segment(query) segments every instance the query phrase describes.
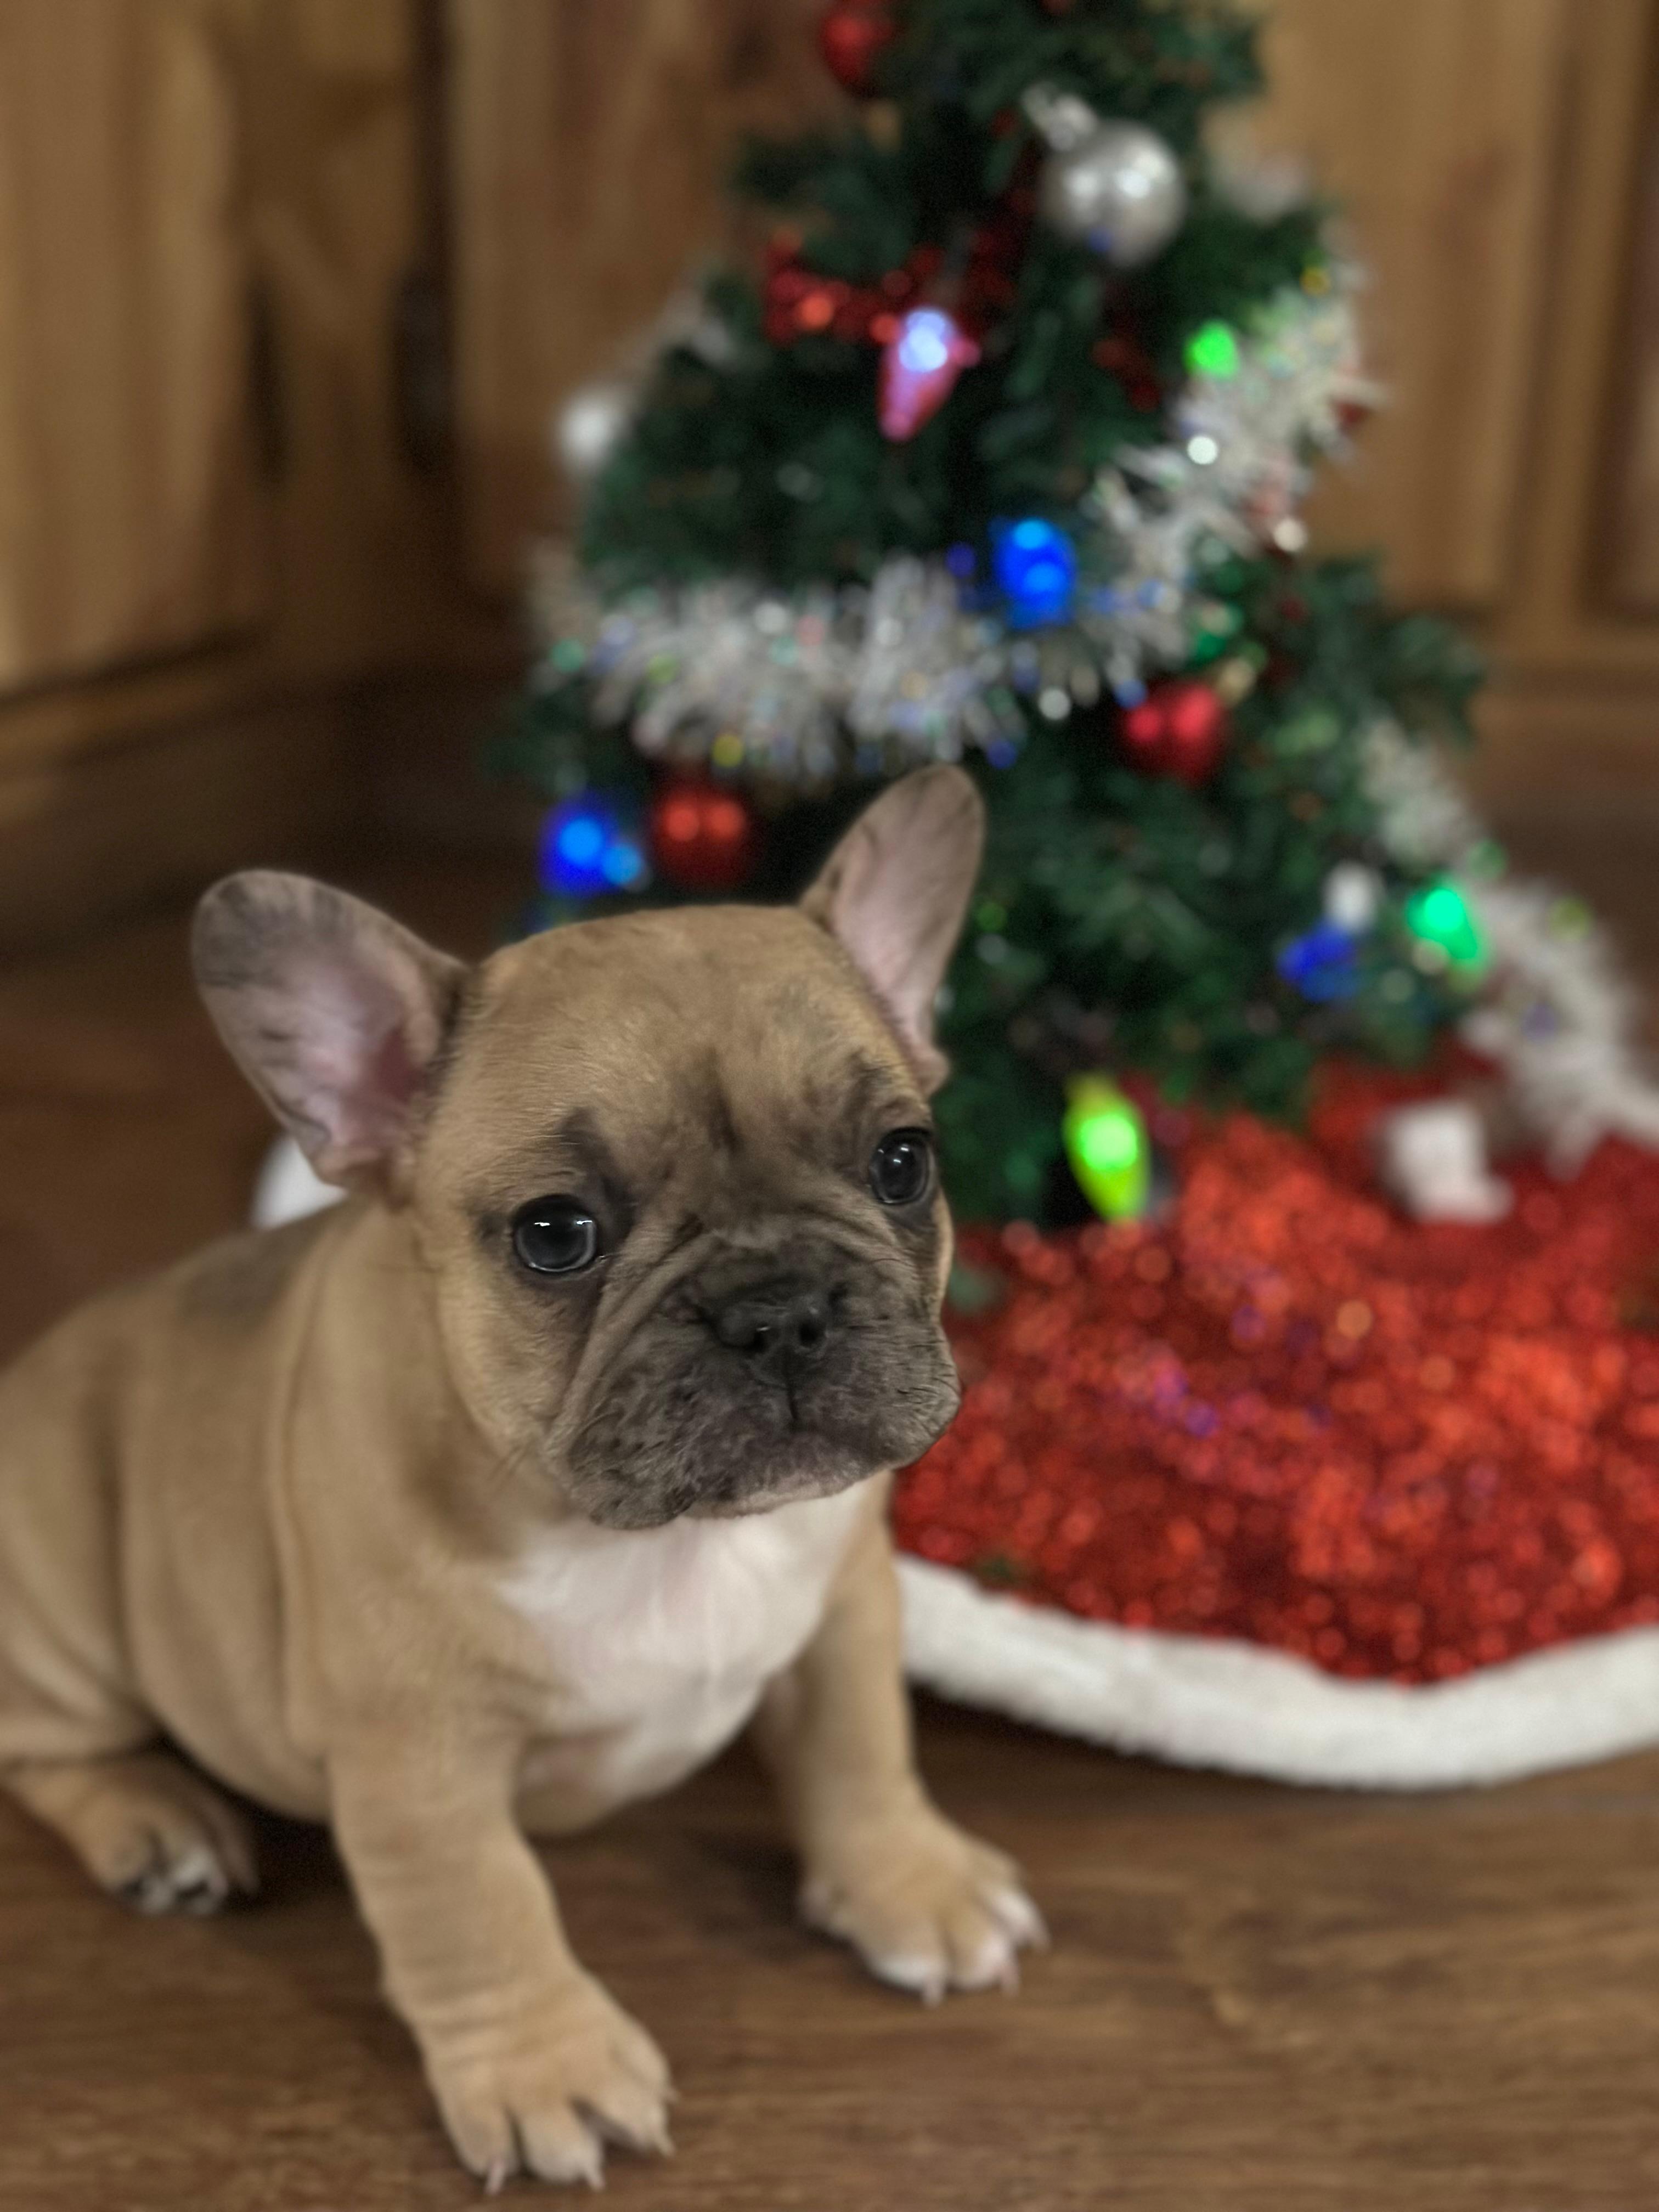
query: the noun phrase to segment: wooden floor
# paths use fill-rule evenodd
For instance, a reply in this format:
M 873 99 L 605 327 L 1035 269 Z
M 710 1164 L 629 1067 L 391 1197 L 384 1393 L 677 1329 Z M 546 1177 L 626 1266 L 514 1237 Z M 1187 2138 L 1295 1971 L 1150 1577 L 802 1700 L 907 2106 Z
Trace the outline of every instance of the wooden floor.
M 615 2201 L 658 2212 L 1641 2212 L 1659 2203 L 1659 1753 L 1498 1792 L 1406 1800 L 1305 1793 L 1164 1771 L 935 1707 L 921 1716 L 923 1763 L 945 1805 L 1024 1860 L 1055 1936 L 1018 1996 L 957 1999 L 933 2013 L 879 1990 L 791 1923 L 789 1875 L 760 1778 L 738 1753 L 673 1796 L 557 1851 L 552 1861 L 576 1945 L 666 2048 L 683 2091 L 671 2166 L 612 2161 Z M 54 1842 L 0 1805 L 0 2212 L 420 2212 L 475 2201 L 436 2128 L 404 2033 L 377 1999 L 374 1962 L 325 1839 L 266 1822 L 264 1899 L 217 1923 L 143 1923 L 92 1893 Z M 187 993 L 182 921 L 163 918 L 0 979 L 0 1353 L 92 1285 L 168 1256 L 237 1218 L 267 1135 L 260 1110 L 224 1060 Z M 504 909 L 500 874 L 368 866 L 410 915 L 462 948 L 482 946 Z M 1659 947 L 1651 858 L 1595 850 L 1571 856 L 1579 878 L 1634 929 L 1649 969 Z

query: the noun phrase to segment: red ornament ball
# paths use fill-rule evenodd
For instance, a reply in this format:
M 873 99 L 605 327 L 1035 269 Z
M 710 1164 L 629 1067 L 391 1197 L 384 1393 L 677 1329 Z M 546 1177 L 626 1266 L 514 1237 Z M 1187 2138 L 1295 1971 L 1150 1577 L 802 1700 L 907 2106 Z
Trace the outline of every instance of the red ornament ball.
M 897 34 L 891 0 L 834 0 L 820 19 L 818 35 L 820 50 L 827 68 L 845 89 L 859 97 L 871 97 L 876 91 L 875 64 L 880 55 Z
M 1170 777 L 1195 789 L 1207 781 L 1218 769 L 1231 732 L 1227 707 L 1213 688 L 1200 678 L 1188 678 L 1161 684 L 1150 692 L 1145 700 L 1123 713 L 1121 727 L 1124 747 L 1132 763 L 1144 774 Z
M 650 811 L 649 825 L 653 860 L 659 875 L 680 890 L 709 893 L 735 890 L 746 882 L 752 870 L 758 844 L 758 824 L 747 800 L 737 792 L 710 782 L 687 780 L 669 782 L 655 795 Z

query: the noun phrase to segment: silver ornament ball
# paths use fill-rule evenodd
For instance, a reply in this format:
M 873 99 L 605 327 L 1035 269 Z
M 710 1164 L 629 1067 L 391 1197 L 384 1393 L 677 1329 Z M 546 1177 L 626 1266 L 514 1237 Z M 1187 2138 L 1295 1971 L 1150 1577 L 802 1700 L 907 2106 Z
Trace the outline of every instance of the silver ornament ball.
M 588 484 L 602 471 L 627 432 L 633 413 L 633 395 L 626 386 L 617 381 L 598 381 L 579 388 L 557 410 L 552 428 L 555 453 L 570 478 L 580 486 Z
M 1175 238 L 1186 216 L 1187 190 L 1178 161 L 1167 143 L 1155 132 L 1133 122 L 1101 121 L 1094 131 L 1074 143 L 1055 147 L 1046 160 L 1042 178 L 1041 210 L 1045 221 L 1061 235 L 1087 245 L 1115 266 L 1130 269 L 1151 260 Z

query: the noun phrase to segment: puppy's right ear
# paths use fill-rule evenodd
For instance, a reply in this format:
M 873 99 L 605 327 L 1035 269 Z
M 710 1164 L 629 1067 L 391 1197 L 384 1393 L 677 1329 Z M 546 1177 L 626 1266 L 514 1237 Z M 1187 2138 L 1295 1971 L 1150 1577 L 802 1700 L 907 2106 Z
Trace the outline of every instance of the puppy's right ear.
M 234 1056 L 325 1182 L 398 1195 L 418 1110 L 459 1002 L 465 969 L 371 907 L 304 877 L 252 871 L 227 878 L 205 894 L 196 914 L 191 951 L 198 985 L 215 1024 Z
M 858 818 L 834 850 L 802 903 L 803 911 L 835 935 L 857 967 L 897 1035 L 926 1091 L 935 1090 L 948 1069 L 933 1039 L 933 1006 L 957 942 L 983 854 L 985 807 L 970 777 L 959 768 L 939 765 L 915 771 L 896 781 Z

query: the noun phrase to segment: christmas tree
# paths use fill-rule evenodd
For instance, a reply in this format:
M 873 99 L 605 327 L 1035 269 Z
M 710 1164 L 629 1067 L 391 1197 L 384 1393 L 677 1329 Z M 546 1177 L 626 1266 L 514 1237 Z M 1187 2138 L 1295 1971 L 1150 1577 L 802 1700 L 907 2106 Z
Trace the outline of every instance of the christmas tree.
M 1387 611 L 1371 562 L 1310 558 L 1298 509 L 1318 459 L 1340 449 L 1375 397 L 1358 371 L 1350 271 L 1328 242 L 1327 212 L 1215 157 L 1205 129 L 1212 112 L 1261 88 L 1253 23 L 1225 0 L 834 0 L 820 25 L 824 61 L 857 101 L 843 131 L 748 148 L 735 181 L 775 224 L 762 267 L 718 272 L 669 311 L 639 374 L 579 392 L 561 417 L 561 446 L 586 496 L 575 558 L 549 562 L 539 588 L 546 642 L 504 752 L 549 798 L 540 923 L 641 899 L 790 896 L 872 785 L 925 761 L 963 760 L 981 781 L 992 822 L 985 875 L 939 1023 L 956 1071 L 939 1104 L 948 1184 L 965 1215 L 1055 1218 L 1083 1190 L 1101 1212 L 1135 1211 L 1148 1187 L 1143 1124 L 1118 1082 L 1294 1118 L 1318 1060 L 1339 1048 L 1409 1064 L 1468 1006 L 1484 954 L 1470 901 L 1429 841 L 1389 835 L 1388 793 L 1412 748 L 1463 732 L 1476 674 L 1467 651 L 1437 623 Z

